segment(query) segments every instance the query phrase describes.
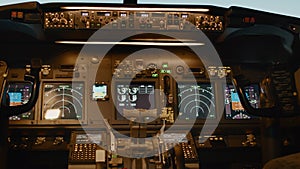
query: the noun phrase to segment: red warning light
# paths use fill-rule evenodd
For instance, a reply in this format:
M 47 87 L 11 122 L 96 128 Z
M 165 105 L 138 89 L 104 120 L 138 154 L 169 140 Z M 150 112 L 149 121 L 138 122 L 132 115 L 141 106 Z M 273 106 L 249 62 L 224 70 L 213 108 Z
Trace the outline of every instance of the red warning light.
M 244 17 L 243 20 L 244 23 L 250 24 L 254 24 L 256 21 L 257 20 L 253 17 Z
M 12 11 L 11 14 L 11 18 L 17 18 L 17 12 L 16 11 Z

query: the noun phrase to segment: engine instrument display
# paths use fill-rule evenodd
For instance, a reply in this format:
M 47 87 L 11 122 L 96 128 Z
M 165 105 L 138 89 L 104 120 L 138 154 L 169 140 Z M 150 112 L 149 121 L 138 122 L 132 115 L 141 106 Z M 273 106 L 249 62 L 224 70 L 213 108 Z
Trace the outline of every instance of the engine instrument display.
M 225 93 L 224 91 L 225 97 L 225 111 L 226 119 L 248 119 L 255 118 L 255 117 L 247 113 L 244 109 L 241 103 L 238 95 L 236 91 L 233 86 L 234 85 L 227 85 L 225 88 Z M 259 100 L 259 89 L 258 85 L 251 85 L 247 87 L 246 87 L 244 91 L 246 92 L 246 95 L 251 105 L 255 108 L 259 108 L 260 101 Z
M 178 83 L 177 85 L 178 99 L 178 103 L 179 117 L 183 117 L 187 120 L 191 119 L 192 118 L 202 119 L 211 118 L 211 119 L 216 117 L 215 107 L 215 103 L 214 88 L 211 84 L 204 84 L 198 83 L 194 84 L 190 83 Z
M 130 111 L 132 114 L 132 116 L 143 116 L 143 112 L 145 112 L 145 114 L 154 114 L 150 112 L 155 109 L 155 84 L 150 82 L 141 82 L 139 83 L 133 83 L 127 84 L 123 83 L 118 83 L 116 86 L 116 97 L 115 99 L 117 112 L 117 120 L 121 120 L 125 117 L 130 116 Z
M 84 95 L 83 97 L 84 89 L 84 84 L 81 82 L 63 82 L 61 83 L 44 83 L 43 86 L 43 94 L 42 115 L 42 119 L 45 120 L 68 119 L 82 119 L 84 103 Z
M 9 83 L 8 88 L 9 102 L 9 106 L 17 106 L 26 104 L 29 100 L 31 96 L 32 89 L 32 85 L 29 83 L 24 83 L 12 82 L 14 83 Z M 8 118 L 11 120 L 33 120 L 34 116 L 34 108 L 30 111 L 17 116 L 12 116 Z

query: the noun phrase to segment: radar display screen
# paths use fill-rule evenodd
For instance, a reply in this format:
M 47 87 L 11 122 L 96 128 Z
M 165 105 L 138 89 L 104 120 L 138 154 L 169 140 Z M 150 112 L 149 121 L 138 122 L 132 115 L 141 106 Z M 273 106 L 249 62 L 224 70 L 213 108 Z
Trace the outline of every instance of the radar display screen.
M 29 100 L 31 96 L 32 88 L 32 84 L 30 83 L 26 83 L 10 82 L 8 86 L 9 104 L 9 106 L 17 106 L 26 104 Z M 12 116 L 8 118 L 11 120 L 33 120 L 34 118 L 34 108 L 30 111 L 17 116 Z
M 156 109 L 155 108 L 155 83 L 147 82 L 137 82 L 135 83 L 128 83 L 130 84 L 122 83 L 117 83 L 116 86 L 115 98 L 117 113 L 117 120 L 124 120 L 125 115 L 127 117 L 129 110 L 133 114 L 138 114 L 132 116 L 143 116 L 143 114 L 137 115 L 141 112 L 145 112 L 145 114 L 151 114 L 152 110 Z
M 43 94 L 42 115 L 42 119 L 45 120 L 70 119 L 82 119 L 84 103 L 84 96 L 83 98 L 84 90 L 84 84 L 81 82 L 65 82 L 63 83 L 44 83 L 43 86 Z
M 255 118 L 255 116 L 253 116 L 247 113 L 244 109 L 241 103 L 238 95 L 233 85 L 227 85 L 225 88 L 225 93 L 224 91 L 225 97 L 225 111 L 226 119 L 248 119 Z M 259 108 L 260 101 L 259 100 L 259 89 L 258 85 L 252 85 L 245 87 L 244 90 L 249 101 L 253 108 Z
M 207 84 L 195 83 L 197 84 L 189 83 L 178 83 L 177 85 L 178 99 L 178 107 L 179 113 L 178 118 L 185 118 L 186 120 L 190 120 L 191 118 L 204 119 L 209 118 L 211 119 L 216 118 L 215 105 L 214 87 L 210 84 L 205 83 Z

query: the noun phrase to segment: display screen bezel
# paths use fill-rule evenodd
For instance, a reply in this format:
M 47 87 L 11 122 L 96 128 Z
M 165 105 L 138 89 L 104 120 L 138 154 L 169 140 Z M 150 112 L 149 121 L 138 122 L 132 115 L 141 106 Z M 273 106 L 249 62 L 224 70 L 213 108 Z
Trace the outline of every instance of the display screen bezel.
M 42 94 L 40 100 L 41 100 L 40 107 L 39 120 L 39 124 L 55 125 L 56 124 L 85 124 L 87 123 L 86 119 L 86 115 L 87 113 L 85 101 L 86 97 L 85 94 L 87 93 L 86 90 L 86 85 L 84 81 L 76 81 L 62 80 L 60 81 L 43 81 L 41 84 L 41 92 Z M 82 85 L 83 89 L 82 90 L 82 108 L 81 113 L 82 111 L 81 118 L 77 119 L 78 118 L 66 119 L 45 119 L 44 116 L 44 105 L 45 85 L 54 84 L 67 84 L 72 86 L 73 88 L 73 83 L 77 83 Z
M 208 86 L 206 87 L 211 86 L 212 88 L 212 92 L 213 102 L 215 106 L 214 105 L 212 112 L 213 110 L 213 115 L 210 116 L 210 118 L 208 113 L 206 117 L 197 117 L 196 118 L 196 122 L 199 122 L 205 120 L 216 120 L 218 115 L 217 110 L 217 106 L 216 100 L 218 100 L 214 97 L 216 97 L 216 86 L 215 82 L 203 81 L 195 81 L 197 82 L 189 81 L 180 81 L 176 83 L 176 102 L 177 104 L 176 108 L 177 112 L 177 116 L 180 116 L 180 109 L 179 105 L 180 103 L 179 96 L 180 88 L 179 90 L 179 85 L 194 85 L 196 83 L 198 87 L 200 84 L 200 87 L 204 85 Z M 187 120 L 189 120 L 188 118 Z
M 244 117 L 245 118 L 240 118 L 236 117 L 235 119 L 235 115 L 238 115 L 238 112 L 232 108 L 232 101 L 227 101 L 226 98 L 226 90 L 228 90 L 227 87 L 231 87 L 228 89 L 233 90 L 235 90 L 233 84 L 229 83 L 223 85 L 224 99 L 224 119 L 227 120 L 232 120 L 236 121 L 241 120 L 255 120 L 259 119 L 259 117 L 252 115 L 246 112 L 245 110 L 240 112 L 240 116 L 243 115 Z M 254 87 L 256 90 L 256 92 L 255 92 L 258 97 L 258 105 L 259 107 L 260 92 L 259 85 L 260 84 L 254 83 L 249 85 L 245 88 Z M 239 99 L 239 105 L 242 106 Z M 236 97 L 238 97 L 236 91 Z M 232 113 L 232 112 L 236 112 L 237 113 Z M 231 95 L 233 94 L 229 94 Z M 231 97 L 233 96 L 229 96 Z M 228 102 L 230 103 L 227 103 Z M 228 105 L 230 106 L 227 106 Z
M 157 83 L 156 81 L 150 81 L 152 80 L 146 81 L 140 80 L 142 81 L 130 81 L 132 82 L 124 81 L 118 81 L 113 84 L 115 90 L 113 91 L 113 95 L 114 99 L 113 99 L 115 103 L 114 107 L 115 111 L 115 117 L 114 119 L 119 122 L 123 121 L 127 121 L 130 119 L 127 119 L 121 115 L 120 111 L 119 113 L 120 107 L 118 107 L 117 96 L 118 98 L 117 89 L 118 91 L 117 86 L 120 85 L 128 85 L 126 84 L 135 85 L 146 85 L 144 86 L 150 85 L 154 87 L 154 89 L 152 99 L 150 102 L 152 102 L 150 111 L 151 110 L 157 109 L 158 112 L 159 110 L 159 104 L 156 102 L 158 97 L 156 92 L 154 91 L 158 88 Z
M 108 100 L 109 96 L 108 98 L 108 85 L 103 83 L 95 83 L 94 85 L 93 83 L 92 90 L 92 100 L 97 101 L 103 101 Z
M 28 112 L 26 112 L 21 114 L 17 116 L 10 116 L 9 119 L 9 123 L 12 124 L 33 124 L 36 119 L 35 114 L 36 110 L 35 106 Z M 30 87 L 30 91 L 29 89 L 28 93 L 29 91 L 31 96 L 32 88 L 32 83 L 24 81 L 8 81 L 7 84 L 7 94 L 11 93 L 10 90 L 10 85 L 29 85 Z M 30 114 L 28 119 L 25 119 L 19 116 L 26 116 L 29 112 Z M 27 102 L 29 99 L 28 97 L 28 99 Z M 22 103 L 21 105 L 23 105 Z M 11 104 L 10 106 L 12 106 Z

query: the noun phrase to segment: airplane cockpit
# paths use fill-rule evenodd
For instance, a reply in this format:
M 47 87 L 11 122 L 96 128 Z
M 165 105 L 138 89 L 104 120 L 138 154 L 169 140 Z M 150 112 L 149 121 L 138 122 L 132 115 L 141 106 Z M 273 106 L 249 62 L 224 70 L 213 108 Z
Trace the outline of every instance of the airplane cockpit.
M 0 169 L 7 169 L 167 169 L 270 169 L 270 162 L 300 152 L 300 138 L 297 132 L 300 127 L 300 18 L 242 7 L 234 6 L 228 8 L 210 5 L 140 4 L 133 0 L 124 0 L 124 3 L 54 3 L 26 2 L 0 6 L 0 92 Z M 292 168 L 300 167 L 296 156 L 293 162 L 288 160 L 274 165 L 280 166 L 288 162 Z

